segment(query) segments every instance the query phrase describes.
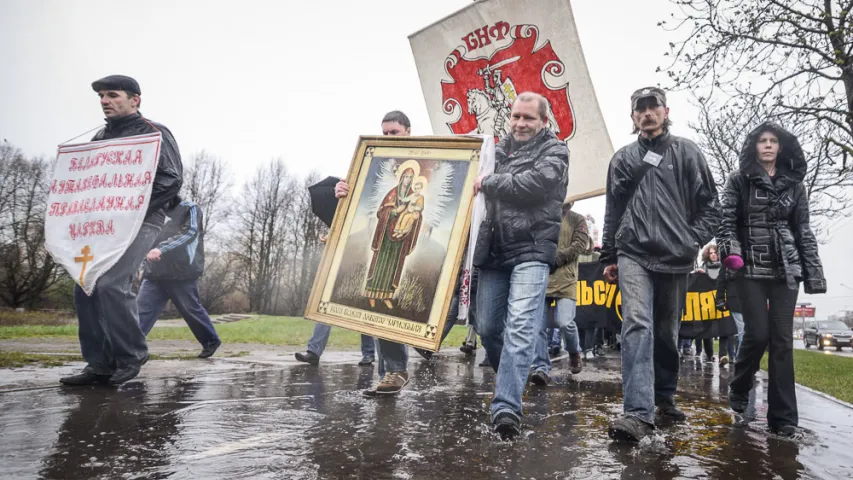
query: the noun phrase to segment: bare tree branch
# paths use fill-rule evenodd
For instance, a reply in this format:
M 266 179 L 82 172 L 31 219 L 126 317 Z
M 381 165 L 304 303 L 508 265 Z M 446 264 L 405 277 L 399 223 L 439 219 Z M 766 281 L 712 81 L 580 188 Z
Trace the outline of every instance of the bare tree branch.
M 682 41 L 670 43 L 671 64 L 663 69 L 671 79 L 673 88 L 691 90 L 698 100 L 702 116 L 693 126 L 699 133 L 704 147 L 716 158 L 712 159 L 718 180 L 738 165 L 734 159 L 743 135 L 761 121 L 771 119 L 780 121 L 801 139 L 809 161 L 809 173 L 806 180 L 813 217 L 819 226 L 847 212 L 852 205 L 844 190 L 853 185 L 853 176 L 846 159 L 853 154 L 853 31 L 850 27 L 851 0 L 746 0 L 739 2 L 716 0 L 671 0 L 680 7 L 681 14 L 675 18 L 675 28 L 669 29 L 665 21 L 660 23 L 666 30 L 682 33 Z

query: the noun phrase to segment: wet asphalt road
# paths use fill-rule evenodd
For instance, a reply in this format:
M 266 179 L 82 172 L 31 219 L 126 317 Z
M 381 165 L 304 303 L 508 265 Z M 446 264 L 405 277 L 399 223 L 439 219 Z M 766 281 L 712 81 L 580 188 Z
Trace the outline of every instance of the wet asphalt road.
M 27 372 L 0 372 L 0 444 L 0 477 L 62 479 L 268 478 L 319 479 L 460 479 L 741 478 L 853 478 L 853 410 L 800 389 L 800 425 L 809 431 L 798 442 L 777 438 L 766 432 L 766 383 L 759 380 L 747 419 L 738 423 L 724 405 L 727 370 L 689 360 L 683 363 L 679 402 L 690 418 L 686 424 L 663 426 L 653 440 L 634 447 L 611 443 L 606 434 L 607 421 L 621 410 L 618 357 L 593 360 L 583 373 L 572 378 L 565 369 L 565 361 L 555 364 L 555 383 L 546 388 L 530 388 L 525 398 L 526 419 L 523 437 L 514 443 L 502 443 L 489 431 L 487 408 L 495 377 L 493 372 L 449 348 L 430 364 L 412 356 L 412 384 L 398 397 L 367 399 L 359 392 L 374 380 L 374 370 L 356 366 L 357 353 L 332 353 L 320 367 L 293 364 L 285 357 L 276 357 L 269 365 L 230 360 L 149 362 L 140 378 L 117 389 L 104 387 L 62 388 L 52 386 L 60 371 L 43 369 L 36 374 L 51 386 L 13 391 Z
M 814 346 L 810 346 L 809 350 L 822 353 L 829 356 L 835 355 L 840 356 L 849 357 L 853 357 L 853 348 L 846 347 L 842 347 L 840 351 L 833 347 L 827 347 L 823 350 L 818 350 L 818 348 Z M 794 348 L 801 349 L 805 349 L 805 346 L 802 340 L 794 340 Z

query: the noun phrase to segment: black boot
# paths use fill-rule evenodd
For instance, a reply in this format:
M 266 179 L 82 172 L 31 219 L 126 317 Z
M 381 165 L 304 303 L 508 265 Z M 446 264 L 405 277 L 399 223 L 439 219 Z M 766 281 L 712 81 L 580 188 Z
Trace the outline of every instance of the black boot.
M 625 416 L 611 422 L 608 430 L 608 434 L 611 439 L 624 442 L 639 442 L 641 439 L 654 433 L 654 426 L 651 425 L 633 416 Z
M 202 352 L 198 356 L 198 358 L 208 358 L 212 356 L 221 345 L 221 340 L 217 339 L 203 348 Z
M 111 385 L 120 385 L 138 376 L 141 368 L 148 360 L 148 355 L 146 354 L 144 358 L 138 363 L 127 365 L 116 370 L 110 378 L 108 383 Z
M 70 386 L 101 385 L 107 385 L 110 379 L 110 375 L 97 374 L 88 366 L 83 369 L 83 371 L 77 375 L 73 375 L 60 378 L 60 383 Z
M 493 423 L 494 431 L 499 434 L 503 441 L 511 441 L 521 433 L 520 426 L 520 421 L 513 415 L 507 412 L 503 412 L 498 414 Z
M 657 414 L 661 419 L 682 422 L 686 421 L 687 415 L 675 405 L 674 401 L 661 401 L 657 407 Z
M 303 353 L 300 352 L 295 354 L 295 358 L 299 361 L 304 363 L 308 363 L 315 366 L 319 364 L 319 359 L 320 357 L 313 352 L 309 351 Z

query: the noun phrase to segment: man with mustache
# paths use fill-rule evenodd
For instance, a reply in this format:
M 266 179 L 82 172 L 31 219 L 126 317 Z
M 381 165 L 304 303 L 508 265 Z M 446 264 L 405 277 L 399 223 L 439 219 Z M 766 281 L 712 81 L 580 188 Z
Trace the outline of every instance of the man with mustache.
M 600 261 L 605 265 L 604 275 L 609 282 L 619 282 L 622 296 L 622 339 L 621 343 L 624 416 L 611 422 L 608 433 L 615 440 L 636 442 L 654 432 L 656 406 L 659 417 L 679 421 L 686 421 L 686 416 L 674 403 L 679 369 L 678 332 L 686 295 L 687 280 L 700 247 L 712 239 L 720 219 L 720 207 L 712 175 L 699 147 L 692 141 L 669 134 L 670 121 L 665 92 L 659 88 L 649 87 L 635 91 L 631 98 L 634 133 L 639 133 L 639 139 L 616 152 L 610 163 L 606 187 L 606 208 Z
M 503 137 L 495 149 L 495 173 L 478 177 L 474 185 L 474 193 L 484 192 L 487 206 L 487 219 L 481 224 L 473 261 L 479 272 L 477 299 L 477 328 L 496 375 L 495 393 L 491 403 L 491 421 L 495 431 L 505 440 L 510 440 L 520 434 L 522 411 L 522 396 L 534 355 L 535 342 L 543 325 L 546 289 L 550 272 L 555 266 L 561 223 L 561 209 L 566 195 L 568 180 L 568 147 L 545 127 L 547 120 L 547 101 L 542 95 L 526 92 L 519 95 L 513 104 L 510 117 L 511 133 Z
M 108 140 L 158 132 L 162 134 L 160 154 L 146 215 L 136 236 L 117 263 L 99 278 L 91 296 L 85 294 L 81 287 L 75 286 L 74 301 L 79 323 L 79 338 L 82 354 L 87 365 L 80 374 L 64 377 L 59 380 L 65 385 L 76 386 L 98 384 L 119 385 L 137 376 L 141 367 L 148 359 L 146 339 L 140 327 L 136 296 L 131 289 L 132 279 L 165 224 L 166 212 L 180 201 L 177 196 L 182 184 L 182 163 L 177 143 L 167 127 L 144 118 L 139 111 L 141 100 L 141 90 L 137 80 L 121 75 L 112 75 L 92 82 L 93 91 L 97 92 L 107 125 L 94 136 L 93 141 Z

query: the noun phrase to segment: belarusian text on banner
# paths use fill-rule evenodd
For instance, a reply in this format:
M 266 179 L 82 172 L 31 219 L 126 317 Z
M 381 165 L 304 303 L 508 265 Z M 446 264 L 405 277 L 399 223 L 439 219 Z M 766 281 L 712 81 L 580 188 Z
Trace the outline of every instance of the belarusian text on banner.
M 146 215 L 153 181 L 156 173 L 162 134 L 156 133 L 112 140 L 59 146 L 53 178 L 50 184 L 45 223 L 46 248 L 56 262 L 62 265 L 87 294 L 91 295 L 98 278 L 118 261 L 135 237 Z

